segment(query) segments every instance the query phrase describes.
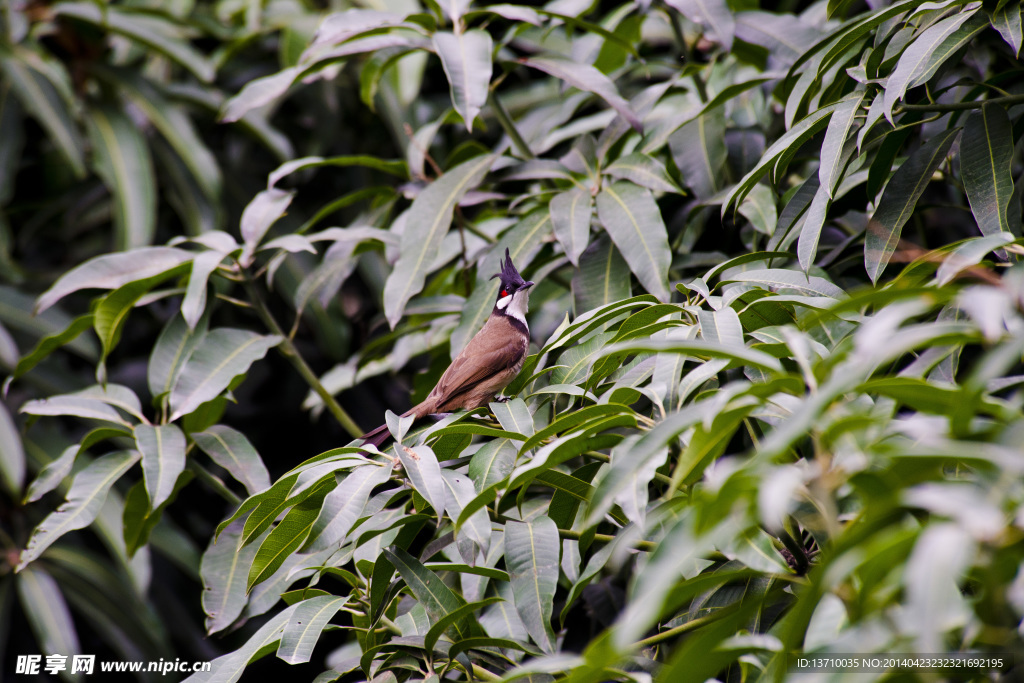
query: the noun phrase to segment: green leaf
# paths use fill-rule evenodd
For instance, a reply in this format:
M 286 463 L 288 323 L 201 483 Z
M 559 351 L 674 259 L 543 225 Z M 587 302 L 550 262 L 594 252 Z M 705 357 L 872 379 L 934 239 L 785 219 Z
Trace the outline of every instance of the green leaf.
M 236 519 L 220 535 L 212 538 L 202 557 L 200 568 L 203 586 L 202 599 L 203 609 L 207 616 L 205 623 L 207 633 L 212 634 L 227 628 L 240 616 L 246 604 L 246 582 L 248 570 L 261 543 L 251 543 L 243 546 L 240 542 L 244 522 Z
M 225 102 L 221 109 L 220 116 L 221 121 L 227 123 L 235 122 L 241 119 L 253 109 L 266 105 L 284 94 L 292 85 L 297 77 L 302 71 L 302 66 L 294 66 L 270 75 L 249 81 L 237 94 Z
M 505 526 L 505 551 L 506 565 L 510 576 L 516 609 L 535 642 L 547 653 L 555 652 L 555 641 L 551 623 L 554 596 L 559 574 L 559 553 L 561 546 L 557 526 L 549 517 L 537 516 L 526 522 L 508 521 Z
M 760 528 L 753 528 L 732 536 L 729 543 L 725 544 L 721 549 L 728 558 L 738 560 L 751 569 L 767 573 L 792 573 L 791 569 L 775 547 L 770 536 Z
M 155 50 L 184 67 L 200 80 L 206 83 L 213 81 L 215 70 L 212 63 L 192 47 L 190 43 L 184 36 L 180 40 L 173 36 L 180 31 L 171 21 L 154 14 L 137 14 L 123 11 L 116 7 L 101 7 L 89 2 L 63 2 L 54 8 L 56 14 L 91 23 L 101 29 L 120 34 L 140 44 Z
M 691 21 L 702 26 L 711 33 L 712 39 L 722 45 L 722 49 L 726 52 L 731 52 L 734 37 L 735 27 L 733 12 L 724 0 L 667 0 L 666 4 L 678 11 Z
M 147 246 L 153 241 L 156 227 L 156 180 L 148 144 L 138 128 L 121 109 L 111 105 L 91 107 L 85 120 L 94 153 L 95 168 L 114 198 L 114 222 L 122 249 L 129 249 Z
M 775 204 L 775 193 L 769 188 L 761 183 L 753 187 L 751 191 L 741 203 L 738 208 L 738 212 L 749 220 L 754 229 L 763 234 L 770 235 L 774 232 L 777 221 L 777 210 Z
M 247 665 L 272 651 L 273 647 L 280 641 L 285 627 L 292 621 L 294 613 L 303 603 L 299 602 L 286 608 L 273 616 L 250 637 L 243 646 L 236 650 L 213 660 L 209 671 L 201 671 L 193 674 L 184 680 L 190 683 L 234 683 L 240 679 Z
M 573 264 L 578 266 L 580 256 L 586 248 L 589 240 L 593 201 L 591 193 L 586 188 L 579 187 L 555 195 L 550 201 L 550 216 L 554 235 L 561 245 L 566 255 Z
M 82 289 L 116 289 L 130 282 L 141 280 L 165 273 L 192 259 L 193 254 L 184 250 L 170 247 L 144 247 L 129 251 L 107 254 L 93 258 L 63 274 L 51 287 L 38 298 L 34 309 L 37 314 L 44 311 L 69 294 Z
M 1013 56 L 1019 58 L 1024 36 L 1022 36 L 1022 27 L 1021 4 L 1017 2 L 1007 2 L 992 14 L 992 26 L 999 32 L 1010 47 Z
M 6 405 L 0 402 L 0 479 L 12 498 L 17 498 L 21 492 L 25 477 L 25 453 L 17 427 Z
M 310 661 L 313 650 L 322 632 L 332 617 L 339 611 L 348 598 L 329 595 L 315 597 L 299 602 L 287 623 L 285 624 L 277 654 L 280 659 L 290 664 L 296 664 Z
M 223 183 L 222 173 L 212 152 L 203 141 L 184 106 L 170 102 L 150 81 L 131 69 L 118 69 L 108 71 L 104 68 L 97 68 L 98 75 L 109 83 L 113 84 L 130 99 L 131 103 L 140 109 L 159 132 L 195 179 L 197 187 L 209 198 L 215 200 L 220 196 Z
M 24 502 L 29 503 L 37 500 L 47 493 L 55 489 L 71 470 L 81 449 L 79 443 L 66 448 L 60 456 L 46 464 L 31 483 L 25 495 Z
M 396 568 L 414 596 L 424 608 L 432 621 L 436 623 L 466 604 L 464 600 L 450 589 L 434 572 L 428 570 L 417 560 L 400 547 L 384 548 L 383 554 Z M 464 618 L 451 625 L 460 640 L 468 635 L 469 629 Z
M 315 484 L 306 496 L 295 505 L 262 541 L 250 567 L 247 580 L 247 591 L 251 591 L 258 584 L 271 578 L 274 574 L 304 543 L 319 513 L 326 495 L 334 488 L 334 481 L 326 480 Z
M 267 183 L 268 188 L 274 188 L 280 180 L 294 173 L 311 168 L 330 167 L 350 167 L 355 166 L 368 168 L 380 171 L 403 179 L 408 178 L 407 164 L 399 160 L 387 160 L 367 155 L 348 155 L 331 157 L 309 156 L 290 160 L 282 164 L 269 175 Z
M 170 424 L 156 426 L 140 425 L 135 428 L 135 435 L 137 446 L 142 456 L 142 463 L 146 489 L 152 509 L 158 508 L 172 493 L 178 476 L 184 469 L 186 444 L 184 433 L 175 425 Z
M 553 76 L 581 90 L 593 93 L 603 99 L 637 131 L 642 133 L 643 128 L 642 124 L 627 102 L 619 94 L 613 82 L 593 66 L 557 57 L 520 58 L 520 63 Z
M 243 484 L 249 494 L 253 495 L 269 488 L 271 483 L 267 469 L 259 455 L 244 434 L 224 425 L 215 425 L 202 432 L 195 433 L 190 436 L 201 449 L 209 455 L 211 459 L 230 473 L 235 479 Z
M 39 648 L 44 652 L 64 655 L 70 658 L 81 653 L 79 641 L 72 617 L 59 583 L 43 568 L 32 567 L 20 572 L 16 580 L 19 597 L 24 615 L 26 616 Z
M 28 372 L 57 349 L 74 341 L 84 331 L 93 327 L 94 314 L 88 313 L 75 319 L 66 327 L 60 331 L 42 338 L 32 352 L 20 358 L 11 377 L 16 379 Z
M 219 396 L 229 385 L 235 377 L 245 373 L 253 362 L 263 358 L 269 349 L 279 344 L 282 339 L 278 336 L 264 336 L 244 330 L 228 328 L 219 328 L 208 333 L 197 346 L 184 367 L 170 396 L 171 420 L 175 420 L 195 410 L 202 404 Z
M 811 137 L 826 126 L 833 112 L 845 102 L 841 100 L 817 110 L 803 118 L 771 145 L 762 155 L 755 167 L 745 175 L 726 197 L 722 204 L 723 216 L 733 204 L 742 200 L 746 195 L 768 170 L 776 165 L 785 155 L 790 155 L 797 150 Z M 781 169 L 776 168 L 775 172 L 777 176 Z
M 674 161 L 686 185 L 697 199 L 707 200 L 719 189 L 722 180 L 721 171 L 725 164 L 727 156 L 725 141 L 725 117 L 715 114 L 707 114 L 698 117 L 682 126 L 669 137 L 668 143 Z
M 184 471 L 177 477 L 170 495 L 158 506 L 151 506 L 144 482 L 139 482 L 131 488 L 125 498 L 122 518 L 123 538 L 127 557 L 134 557 L 138 550 L 148 543 L 152 533 L 162 516 L 163 512 L 175 499 L 180 491 L 195 477 L 191 471 Z
M 709 342 L 702 340 L 645 340 L 641 339 L 614 343 L 604 348 L 599 357 L 606 357 L 616 354 L 642 352 L 669 353 L 682 353 L 705 358 L 720 358 L 729 360 L 741 365 L 749 365 L 780 373 L 782 366 L 775 357 L 755 349 Z
M 924 82 L 937 66 L 935 56 L 943 60 L 948 56 L 939 47 L 978 11 L 980 6 L 971 10 L 961 11 L 934 24 L 917 36 L 902 53 L 896 67 L 887 82 L 884 92 L 884 111 L 889 123 L 893 122 L 892 111 L 896 103 L 902 100 L 908 88 Z
M 25 110 L 39 122 L 59 149 L 76 177 L 82 178 L 86 175 L 85 146 L 72 115 L 73 110 L 70 104 L 70 92 L 63 98 L 61 90 L 50 78 L 45 69 L 37 68 L 38 57 L 26 51 L 19 50 L 0 55 L 0 67 Z
M 485 443 L 471 458 L 468 472 L 475 484 L 478 492 L 482 492 L 486 489 L 505 480 L 513 470 L 518 453 L 518 447 L 509 439 L 494 439 Z
M 853 97 L 846 99 L 835 110 L 830 120 L 821 149 L 821 159 L 818 171 L 821 187 L 825 189 L 829 199 L 835 198 L 835 192 L 842 178 L 844 162 L 843 150 L 847 139 L 858 115 L 864 96 L 864 92 L 859 92 Z
M 362 513 L 372 491 L 375 487 L 388 481 L 391 475 L 391 468 L 374 465 L 365 465 L 353 469 L 338 480 L 338 486 L 325 497 L 323 505 L 301 550 L 304 553 L 313 553 L 342 544 Z
M 972 238 L 965 241 L 952 250 L 939 267 L 936 273 L 936 279 L 939 285 L 948 284 L 959 273 L 966 269 L 979 263 L 988 253 L 1013 241 L 1013 235 L 1006 232 L 999 232 L 985 237 Z
M 384 306 L 387 319 L 392 329 L 397 325 L 410 298 L 422 290 L 426 275 L 436 256 L 442 240 L 450 226 L 455 206 L 466 192 L 479 184 L 496 159 L 492 154 L 474 158 L 450 170 L 419 193 L 409 209 L 408 219 L 401 239 L 400 256 L 384 287 Z
M 25 549 L 21 554 L 16 571 L 20 571 L 41 555 L 44 550 L 66 533 L 89 525 L 97 517 L 111 487 L 140 457 L 138 453 L 131 451 L 122 451 L 105 455 L 95 460 L 76 475 L 71 484 L 64 504 L 54 512 L 49 514 L 34 530 Z
M 535 432 L 533 416 L 526 404 L 522 399 L 517 398 L 510 401 L 502 402 L 493 402 L 488 405 L 502 426 L 507 431 L 517 433 L 529 437 Z
M 46 415 L 50 416 L 67 415 L 110 422 L 127 427 L 133 426 L 113 408 L 105 402 L 94 397 L 74 394 L 66 394 L 43 399 L 28 401 L 21 407 L 20 412 L 35 415 Z
M 193 260 L 186 293 L 181 308 L 182 315 L 190 330 L 194 330 L 205 311 L 207 298 L 207 286 L 210 274 L 216 269 L 224 258 L 223 254 L 213 251 L 207 251 L 197 255 Z
M 645 289 L 663 301 L 668 300 L 667 275 L 671 259 L 666 230 L 660 211 L 649 191 L 626 181 L 620 181 L 603 189 L 597 197 L 597 208 L 600 221 Z
M 433 650 L 438 641 L 447 629 L 460 620 L 468 619 L 477 611 L 497 602 L 504 602 L 503 597 L 493 596 L 480 601 L 469 603 L 458 608 L 440 620 L 434 623 L 424 637 L 424 648 L 429 651 Z
M 436 513 L 439 521 L 443 518 L 445 507 L 445 486 L 438 461 L 432 450 L 427 446 L 418 446 L 414 448 L 400 446 L 396 448 L 400 460 L 413 488 L 429 503 Z
M 477 547 L 481 557 L 486 557 L 492 535 L 490 518 L 486 511 L 480 510 L 467 518 L 461 526 L 456 536 L 457 547 L 464 560 L 472 563 L 477 560 Z M 463 507 L 473 500 L 476 494 L 472 480 L 464 475 L 445 468 L 442 472 L 443 482 L 446 488 L 446 509 L 451 520 L 459 520 Z
M 151 353 L 147 367 L 148 387 L 154 399 L 165 398 L 177 382 L 180 373 L 196 348 L 206 335 L 206 318 L 202 318 L 195 329 L 190 329 L 182 316 L 174 316 L 162 330 Z
M 656 192 L 683 193 L 670 177 L 663 164 L 659 161 L 645 154 L 639 153 L 633 153 L 628 155 L 621 157 L 602 170 L 604 173 L 614 178 L 627 180 Z
M 246 207 L 241 218 L 241 234 L 244 241 L 244 247 L 238 263 L 246 267 L 252 263 L 256 249 L 272 225 L 284 215 L 294 196 L 294 192 L 285 191 L 272 187 L 259 193 Z
M 903 225 L 908 221 L 917 203 L 935 172 L 946 156 L 960 129 L 951 129 L 935 135 L 923 145 L 896 171 L 886 187 L 877 207 L 868 224 L 865 242 L 865 267 L 873 283 L 877 281 L 896 248 Z
M 632 293 L 629 267 L 612 240 L 606 234 L 602 234 L 583 253 L 580 258 L 578 271 L 574 274 L 572 283 L 574 307 L 577 314 L 598 309 L 611 303 L 629 298 Z
M 972 112 L 966 120 L 960 142 L 960 167 L 962 180 L 973 213 L 982 234 L 986 236 L 1011 232 L 1008 221 L 1008 208 L 1014 188 L 1011 172 L 1011 159 L 1013 152 L 1013 132 L 1006 109 L 996 105 L 987 104 L 979 111 Z
M 698 319 L 700 326 L 701 336 L 709 342 L 740 347 L 744 347 L 743 330 L 739 318 L 735 311 L 730 308 L 723 308 L 716 311 L 698 311 Z
M 808 272 L 814 264 L 821 233 L 824 226 L 827 214 L 831 204 L 826 185 L 819 185 L 811 202 L 806 211 L 798 239 L 797 252 L 799 263 L 804 272 Z
M 100 362 L 102 365 L 118 343 L 129 314 L 139 300 L 154 287 L 167 278 L 175 275 L 178 269 L 171 270 L 151 277 L 126 283 L 98 301 L 93 312 L 93 325 L 102 347 Z
M 745 282 L 760 285 L 767 289 L 792 290 L 804 295 L 837 298 L 842 298 L 846 296 L 844 291 L 824 278 L 806 275 L 797 271 L 785 269 L 769 268 L 738 272 L 729 276 L 728 282 Z
M 493 67 L 491 57 L 494 47 L 491 35 L 481 29 L 453 32 L 438 32 L 433 35 L 434 46 L 440 59 L 449 83 L 453 107 L 462 117 L 467 129 L 471 133 L 474 120 L 487 100 Z

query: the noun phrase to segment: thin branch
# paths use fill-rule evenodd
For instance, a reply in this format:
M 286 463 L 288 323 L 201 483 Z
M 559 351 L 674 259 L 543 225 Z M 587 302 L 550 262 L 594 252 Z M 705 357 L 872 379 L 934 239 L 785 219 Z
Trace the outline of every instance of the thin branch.
M 321 383 L 299 352 L 290 338 L 286 336 L 267 306 L 251 278 L 247 276 L 243 282 L 256 311 L 267 327 L 276 335 L 280 335 L 283 339 L 278 349 L 292 364 L 306 382 L 321 399 L 338 422 L 349 434 L 355 438 L 359 437 L 363 432 L 355 422 L 340 405 L 333 396 Z
M 509 115 L 493 90 L 489 97 L 492 108 L 499 123 L 503 129 L 510 137 L 514 145 L 522 156 L 527 159 L 533 159 L 535 156 L 530 149 L 528 145 L 519 132 Z
M 694 619 L 681 625 L 639 641 L 635 644 L 637 649 L 648 647 L 688 632 L 697 629 L 722 618 L 737 610 L 739 605 L 738 602 L 707 615 Z
M 979 101 L 953 103 L 917 104 L 904 104 L 896 109 L 896 113 L 907 111 L 934 112 L 949 112 L 979 109 L 988 104 L 1004 106 L 1024 103 L 1024 94 L 1017 94 L 1008 96 Z

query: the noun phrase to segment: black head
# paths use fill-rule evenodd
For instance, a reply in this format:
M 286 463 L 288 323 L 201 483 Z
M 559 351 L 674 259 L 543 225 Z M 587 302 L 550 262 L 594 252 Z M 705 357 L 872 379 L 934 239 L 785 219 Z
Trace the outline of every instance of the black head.
M 508 247 L 506 248 L 504 261 L 500 261 L 501 269 L 499 273 L 492 275 L 490 279 L 499 278 L 501 285 L 498 296 L 498 300 L 514 294 L 521 289 L 527 289 L 535 284 L 531 281 L 525 281 L 513 264 L 511 260 Z

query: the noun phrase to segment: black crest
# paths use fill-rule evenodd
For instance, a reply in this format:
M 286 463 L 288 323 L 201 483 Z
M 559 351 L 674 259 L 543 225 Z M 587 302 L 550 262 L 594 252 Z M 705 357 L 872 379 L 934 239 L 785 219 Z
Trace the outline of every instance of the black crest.
M 501 271 L 491 276 L 490 280 L 498 277 L 503 284 L 520 286 L 526 283 L 513 264 L 509 253 L 509 249 L 506 248 L 504 261 L 500 261 Z

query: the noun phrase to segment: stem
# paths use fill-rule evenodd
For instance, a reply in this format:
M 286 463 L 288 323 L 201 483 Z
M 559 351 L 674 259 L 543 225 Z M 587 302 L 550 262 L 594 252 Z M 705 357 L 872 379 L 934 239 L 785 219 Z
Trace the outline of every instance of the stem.
M 694 63 L 692 51 L 690 47 L 686 42 L 683 34 L 678 15 L 676 12 L 668 12 L 672 29 L 677 45 L 683 54 L 686 64 Z M 704 81 L 699 74 L 694 73 L 691 77 L 697 90 L 698 95 L 702 103 L 707 103 L 709 99 Z
M 981 101 L 952 103 L 944 104 L 939 103 L 931 104 L 906 104 L 902 105 L 897 109 L 897 113 L 905 111 L 938 112 L 947 112 L 969 110 L 982 108 L 985 104 L 1004 105 L 1010 105 L 1024 103 L 1024 94 L 1005 96 Z
M 292 364 L 306 382 L 323 401 L 340 425 L 354 438 L 358 438 L 363 432 L 360 428 L 321 383 L 299 352 L 290 338 L 286 336 L 263 300 L 252 279 L 246 275 L 244 284 L 257 313 L 269 329 L 275 334 L 281 336 L 283 340 L 278 349 Z
M 693 620 L 686 623 L 637 642 L 635 646 L 638 649 L 650 646 L 670 639 L 682 634 L 699 628 L 709 623 L 716 621 L 721 618 L 736 610 L 738 606 L 728 606 L 708 615 Z
M 191 458 L 187 462 L 188 468 L 196 474 L 198 478 L 207 484 L 216 493 L 233 506 L 237 506 L 241 504 L 242 500 L 228 488 L 221 479 L 210 472 L 203 466 Z
M 533 159 L 535 156 L 517 129 L 514 123 L 498 98 L 495 92 L 492 91 L 490 97 L 491 106 L 499 123 L 504 130 L 510 137 L 514 145 L 523 157 L 527 159 Z
M 639 540 L 632 545 L 634 549 L 646 551 L 654 551 L 659 545 L 651 541 Z M 559 529 L 560 538 L 572 540 L 581 540 L 582 534 L 576 531 Z M 611 535 L 601 534 L 594 534 L 593 540 L 602 543 L 608 543 L 613 541 L 617 538 Z

